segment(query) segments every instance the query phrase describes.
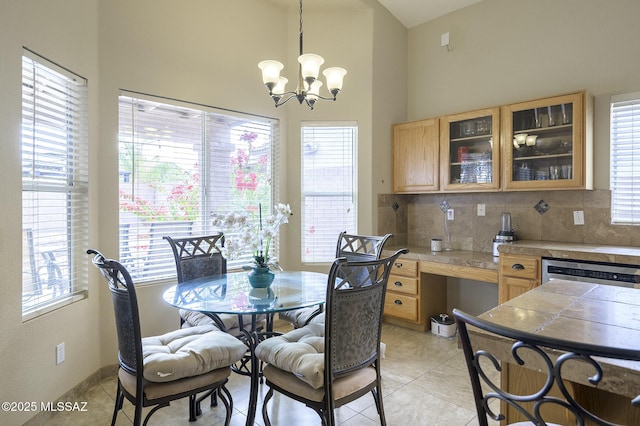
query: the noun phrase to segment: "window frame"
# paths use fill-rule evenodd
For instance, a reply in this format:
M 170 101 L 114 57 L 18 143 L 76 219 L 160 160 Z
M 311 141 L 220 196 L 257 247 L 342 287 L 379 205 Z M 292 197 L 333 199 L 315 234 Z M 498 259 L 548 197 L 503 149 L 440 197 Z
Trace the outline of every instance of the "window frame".
M 175 134 L 168 142 L 178 147 L 183 139 L 187 145 L 190 141 L 193 147 L 191 155 L 196 156 L 199 195 L 198 200 L 192 199 L 193 205 L 197 212 L 189 225 L 175 231 L 174 236 L 203 235 L 217 232 L 212 223 L 212 214 L 221 214 L 240 211 L 247 205 L 233 204 L 230 200 L 238 200 L 245 196 L 251 198 L 250 191 L 262 191 L 262 208 L 269 209 L 275 205 L 279 192 L 278 182 L 275 177 L 279 166 L 279 120 L 272 118 L 179 100 L 122 90 L 119 99 L 120 108 L 124 99 L 129 99 L 143 106 L 152 103 L 157 104 L 157 110 L 164 109 L 167 114 L 189 112 L 193 121 L 193 127 L 201 126 L 201 131 L 182 135 Z M 150 267 L 159 261 L 166 265 L 166 270 L 159 273 L 142 271 L 139 256 L 134 255 L 135 265 L 126 264 L 136 285 L 142 285 L 175 279 L 175 265 L 169 244 L 159 236 L 154 253 L 158 257 L 149 262 Z M 264 154 L 265 148 L 268 153 L 261 183 L 268 182 L 265 195 L 265 187 L 254 187 L 251 180 L 244 180 L 240 186 L 234 178 L 239 169 L 248 170 L 260 161 L 256 156 L 248 164 L 253 152 L 257 156 Z M 227 268 L 231 273 L 251 263 L 251 253 L 247 250 L 239 259 L 227 259 Z M 129 236 L 123 237 L 122 230 L 128 221 L 123 214 L 121 198 L 120 217 L 120 257 L 122 261 L 127 250 Z M 241 143 L 251 153 L 241 158 L 247 162 L 240 165 L 234 163 Z M 119 121 L 119 153 L 122 148 L 125 135 L 122 117 Z M 141 145 L 145 136 L 132 127 L 131 132 L 138 132 L 138 136 L 131 136 L 132 140 L 138 138 Z M 277 239 L 272 244 L 273 256 L 277 256 L 279 245 Z M 257 132 L 257 141 L 251 140 L 252 131 Z M 136 112 L 132 111 L 132 123 L 136 123 Z M 119 172 L 122 186 L 123 170 L 121 165 Z M 218 170 L 211 168 L 217 164 L 223 165 Z M 170 124 L 157 122 L 158 127 Z M 179 153 L 173 157 L 178 163 Z M 146 120 L 156 119 L 152 114 Z M 169 186 L 177 183 L 168 181 Z M 242 138 L 248 134 L 247 140 Z M 148 250 L 151 252 L 150 241 Z
M 611 225 L 640 225 L 640 177 L 637 172 L 640 167 L 640 92 L 612 95 L 610 103 L 610 179 L 611 201 Z
M 88 238 L 88 80 L 26 48 L 22 49 L 22 121 L 21 125 L 22 197 L 23 258 L 22 299 L 22 320 L 26 321 L 88 297 L 86 254 Z
M 358 225 L 358 126 L 356 121 L 302 121 L 301 126 L 301 246 L 301 263 L 310 265 L 330 263 L 334 260 L 338 234 L 342 232 L 356 233 Z M 351 146 L 344 146 L 343 153 L 349 152 L 351 165 L 350 174 L 350 188 L 346 186 L 337 191 L 338 186 L 329 185 L 333 190 L 328 191 L 320 186 L 306 187 L 305 180 L 305 170 L 306 166 L 305 155 L 318 155 L 324 143 L 321 139 L 325 137 L 331 138 L 331 132 L 336 130 L 344 135 L 350 133 L 350 139 L 343 139 L 344 143 Z M 307 235 L 312 227 L 316 234 L 315 219 L 309 217 L 307 204 L 313 196 L 326 202 L 332 198 L 350 198 L 349 207 L 343 206 L 347 210 L 336 215 L 332 224 L 341 223 L 332 229 L 327 229 L 317 238 L 311 244 L 311 249 L 318 254 L 308 254 L 310 240 Z M 318 133 L 318 140 L 310 140 L 311 138 L 305 135 L 306 129 Z M 321 183 L 325 179 L 310 179 L 311 183 Z M 328 176 L 334 176 L 330 172 Z

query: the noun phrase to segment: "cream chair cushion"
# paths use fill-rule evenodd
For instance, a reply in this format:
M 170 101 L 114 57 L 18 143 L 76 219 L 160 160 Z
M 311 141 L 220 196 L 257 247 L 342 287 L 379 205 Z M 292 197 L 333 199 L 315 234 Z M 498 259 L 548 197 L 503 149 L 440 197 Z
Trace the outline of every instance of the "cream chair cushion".
M 211 326 L 200 326 L 176 330 L 159 336 L 142 338 L 144 370 L 144 378 L 151 382 L 167 382 L 198 375 L 233 364 L 241 359 L 247 350 L 246 346 L 236 338 Z
M 312 324 L 293 330 L 285 334 L 267 339 L 256 346 L 256 355 L 260 360 L 280 369 L 293 374 L 298 378 L 316 389 L 323 387 L 324 381 L 324 325 Z

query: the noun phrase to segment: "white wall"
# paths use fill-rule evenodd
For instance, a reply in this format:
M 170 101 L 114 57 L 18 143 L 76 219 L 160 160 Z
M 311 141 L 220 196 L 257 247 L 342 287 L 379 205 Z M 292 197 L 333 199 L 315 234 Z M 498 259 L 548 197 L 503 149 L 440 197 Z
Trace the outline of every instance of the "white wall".
M 0 223 L 0 290 L 0 355 L 3 365 L 0 393 L 0 401 L 48 401 L 53 400 L 100 368 L 99 305 L 95 282 L 90 282 L 90 298 L 23 323 L 21 315 L 21 221 L 21 165 L 19 148 L 21 113 L 21 54 L 24 46 L 88 79 L 90 103 L 90 147 L 97 146 L 98 99 L 98 50 L 96 0 L 3 0 L 0 13 L 0 135 L 0 182 L 0 205 L 3 217 Z M 0 412 L 0 423 L 4 425 L 22 424 L 35 413 L 29 412 L 14 413 Z M 56 367 L 55 346 L 64 340 L 66 348 L 66 361 Z M 90 238 L 95 239 L 96 232 L 92 229 Z M 95 211 L 95 200 L 91 204 Z
M 409 30 L 408 120 L 412 120 L 567 93 L 585 89 L 595 96 L 594 156 L 595 160 L 595 188 L 605 189 L 609 186 L 609 145 L 608 107 L 611 94 L 640 90 L 640 56 L 638 52 L 640 4 L 637 0 L 484 0 L 471 6 Z M 450 51 L 440 45 L 440 34 L 450 32 Z

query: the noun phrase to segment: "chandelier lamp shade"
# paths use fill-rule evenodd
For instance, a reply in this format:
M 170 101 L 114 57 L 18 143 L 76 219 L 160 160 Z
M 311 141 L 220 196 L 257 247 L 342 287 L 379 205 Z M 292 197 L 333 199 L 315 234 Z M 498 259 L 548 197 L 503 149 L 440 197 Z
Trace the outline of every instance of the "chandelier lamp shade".
M 262 60 L 258 65 L 262 72 L 262 79 L 277 107 L 284 104 L 294 97 L 301 103 L 305 103 L 312 111 L 318 99 L 335 101 L 337 94 L 342 90 L 343 79 L 347 72 L 344 68 L 336 67 L 326 68 L 322 73 L 325 78 L 327 90 L 331 93 L 331 97 L 320 96 L 320 89 L 323 84 L 318 78 L 320 69 L 325 60 L 320 56 L 311 53 L 303 54 L 303 41 L 302 0 L 300 0 L 300 17 L 299 38 L 300 54 L 298 58 L 299 66 L 298 84 L 295 91 L 286 91 L 285 86 L 289 80 L 279 74 L 285 66 L 280 62 L 273 60 Z

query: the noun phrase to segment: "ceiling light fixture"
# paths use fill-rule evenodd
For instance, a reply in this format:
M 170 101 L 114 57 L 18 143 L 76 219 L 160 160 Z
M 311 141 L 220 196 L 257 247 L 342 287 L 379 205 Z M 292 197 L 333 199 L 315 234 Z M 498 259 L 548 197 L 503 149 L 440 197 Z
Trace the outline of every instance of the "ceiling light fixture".
M 298 85 L 295 91 L 285 92 L 285 86 L 289 79 L 280 76 L 280 72 L 284 67 L 283 63 L 273 60 L 264 60 L 257 65 L 262 71 L 262 79 L 277 107 L 284 104 L 294 97 L 301 103 L 305 102 L 309 108 L 313 110 L 315 104 L 318 99 L 335 101 L 337 94 L 342 90 L 343 79 L 347 72 L 344 68 L 336 67 L 327 68 L 323 71 L 329 91 L 333 97 L 326 97 L 320 96 L 319 91 L 322 83 L 318 78 L 320 67 L 325 61 L 320 55 L 303 53 L 303 33 L 302 0 L 300 0 L 300 21 L 299 34 L 300 54 L 298 58 L 299 66 L 299 72 Z

